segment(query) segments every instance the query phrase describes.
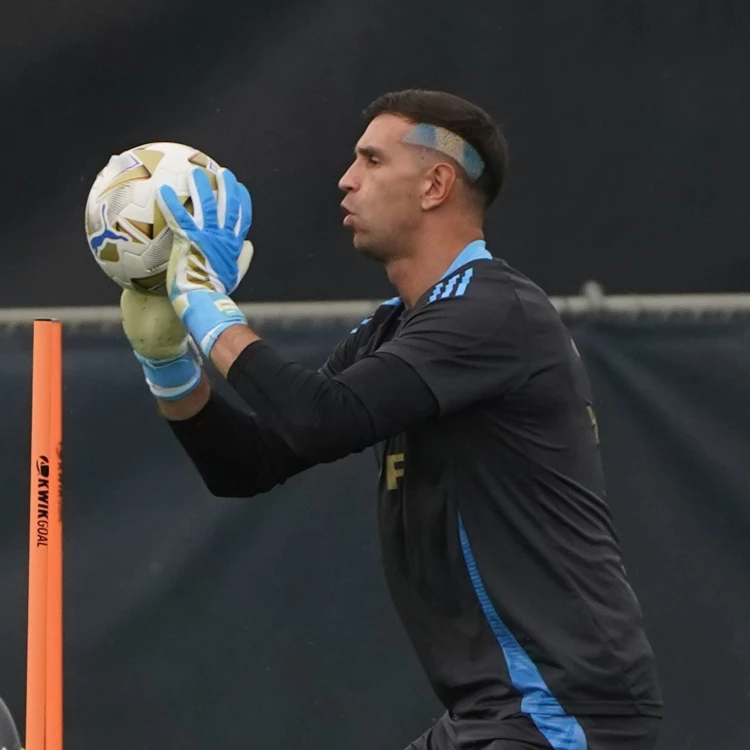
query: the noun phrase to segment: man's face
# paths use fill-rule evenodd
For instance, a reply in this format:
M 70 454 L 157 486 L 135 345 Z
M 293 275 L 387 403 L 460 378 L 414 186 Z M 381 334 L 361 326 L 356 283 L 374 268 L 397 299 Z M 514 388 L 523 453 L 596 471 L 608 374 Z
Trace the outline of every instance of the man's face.
M 420 161 L 418 150 L 400 142 L 414 124 L 392 114 L 384 114 L 374 118 L 356 145 L 354 161 L 339 182 L 339 187 L 347 193 L 341 205 L 345 213 L 344 225 L 352 229 L 354 247 L 364 254 L 377 260 L 386 261 L 399 255 L 408 245 L 408 238 L 417 231 L 424 216 L 421 205 L 421 198 L 426 185 L 426 165 Z

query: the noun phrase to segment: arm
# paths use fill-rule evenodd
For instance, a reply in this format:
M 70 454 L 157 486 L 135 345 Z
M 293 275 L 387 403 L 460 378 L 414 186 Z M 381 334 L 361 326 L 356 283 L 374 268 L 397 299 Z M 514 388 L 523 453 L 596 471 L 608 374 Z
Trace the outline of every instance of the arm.
M 190 457 L 210 491 L 217 496 L 248 497 L 267 490 L 311 466 L 311 462 L 301 458 L 274 432 L 264 428 L 258 421 L 234 408 L 213 391 L 204 373 L 197 387 L 182 397 L 172 400 L 157 399 L 159 408 L 177 438 Z M 328 379 L 342 371 L 354 361 L 356 349 L 361 339 L 361 328 L 356 328 L 339 344 L 320 370 Z M 222 338 L 222 350 L 230 340 L 242 327 L 233 325 Z M 362 423 L 365 430 L 369 427 L 369 421 Z
M 210 358 L 241 397 L 254 409 L 260 408 L 296 453 L 312 461 L 333 460 L 401 432 L 427 419 L 453 412 L 483 399 L 501 396 L 519 386 L 528 378 L 525 354 L 523 315 L 513 293 L 498 293 L 498 287 L 478 278 L 464 295 L 440 299 L 410 313 L 397 338 L 382 345 L 374 354 L 364 358 L 330 378 L 303 369 L 281 357 L 246 324 L 228 327 L 216 340 Z
M 231 406 L 212 389 L 197 357 L 188 343 L 187 332 L 172 308 L 168 298 L 125 290 L 121 297 L 121 311 L 124 330 L 160 410 L 211 492 L 218 496 L 251 496 L 267 490 L 311 465 L 298 457 L 281 439 L 250 416 Z
M 251 497 L 269 490 L 314 464 L 297 455 L 283 439 L 266 427 L 254 416 L 236 409 L 206 383 L 206 401 L 196 413 L 185 419 L 167 419 L 173 433 L 191 459 L 209 491 L 216 497 Z
M 236 409 L 210 388 L 204 375 L 198 388 L 176 401 L 157 401 L 174 434 L 189 456 L 211 493 L 220 497 L 250 497 L 267 491 L 316 464 L 330 462 L 363 449 L 422 420 L 437 415 L 437 403 L 429 390 L 411 367 L 395 357 L 373 357 L 348 369 L 342 374 L 372 405 L 368 408 L 345 381 L 315 372 L 310 372 L 284 359 L 247 327 L 237 325 L 229 328 L 219 336 L 212 352 L 214 362 L 236 391 L 257 413 L 251 416 Z
M 274 416 L 273 411 L 266 408 L 264 418 L 257 412 L 265 410 L 262 399 L 253 398 L 246 389 L 238 391 L 256 411 L 250 416 L 226 402 L 210 385 L 204 373 L 196 389 L 176 400 L 157 399 L 161 413 L 165 416 L 172 431 L 189 456 L 211 493 L 220 497 L 249 497 L 265 492 L 315 464 L 337 459 L 338 453 L 331 454 L 329 446 L 322 444 L 323 451 L 294 450 L 284 436 L 284 427 Z M 346 433 L 365 446 L 374 443 L 372 423 L 369 415 L 356 399 L 340 400 L 345 425 L 335 431 L 339 438 Z M 320 372 L 319 380 L 326 381 L 352 360 L 357 337 L 350 334 L 336 349 Z M 241 339 L 257 340 L 257 336 L 244 326 L 232 326 L 222 334 L 213 349 L 215 354 L 225 353 Z M 220 367 L 221 374 L 227 376 L 227 370 Z
M 438 415 L 437 401 L 424 381 L 411 366 L 396 356 L 377 353 L 358 362 L 332 378 L 323 373 L 308 371 L 288 361 L 267 344 L 248 326 L 238 325 L 226 329 L 217 339 L 211 353 L 212 360 L 234 389 L 292 449 L 296 455 L 312 463 L 328 462 L 362 450 L 381 440 L 400 433 L 417 423 Z
M 198 385 L 191 391 L 179 398 L 172 400 L 164 400 L 157 397 L 158 408 L 163 416 L 170 421 L 186 421 L 198 414 L 207 404 L 212 394 L 210 385 L 204 373 L 202 373 Z

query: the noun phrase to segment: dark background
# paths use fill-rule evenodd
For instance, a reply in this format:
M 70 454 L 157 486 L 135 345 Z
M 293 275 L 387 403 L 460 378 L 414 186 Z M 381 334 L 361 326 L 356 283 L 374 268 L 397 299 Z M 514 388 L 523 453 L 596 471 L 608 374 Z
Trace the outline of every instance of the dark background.
M 750 276 L 748 158 L 750 154 L 750 4 L 745 0 L 593 0 L 501 2 L 497 0 L 309 0 L 265 2 L 230 0 L 46 0 L 4 3 L 0 31 L 3 142 L 0 235 L 6 258 L 0 280 L 0 306 L 116 304 L 118 291 L 92 261 L 84 240 L 82 214 L 88 188 L 110 154 L 150 140 L 175 140 L 197 146 L 237 172 L 254 196 L 256 260 L 238 295 L 243 300 L 388 298 L 392 294 L 380 270 L 356 256 L 340 223 L 338 183 L 361 131 L 360 110 L 383 91 L 416 86 L 448 90 L 482 104 L 506 129 L 512 160 L 508 189 L 487 223 L 490 248 L 537 280 L 551 294 L 575 294 L 587 279 L 597 279 L 609 293 L 745 291 Z

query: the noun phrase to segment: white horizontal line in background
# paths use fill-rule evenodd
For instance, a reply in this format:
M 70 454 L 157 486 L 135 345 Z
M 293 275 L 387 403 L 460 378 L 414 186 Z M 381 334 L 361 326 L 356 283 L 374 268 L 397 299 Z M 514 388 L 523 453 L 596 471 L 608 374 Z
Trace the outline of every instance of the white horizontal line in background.
M 645 314 L 684 315 L 729 315 L 750 313 L 750 294 L 624 295 L 604 295 L 587 286 L 587 294 L 576 296 L 550 298 L 561 314 L 570 316 L 597 315 L 631 316 Z M 380 304 L 381 300 L 352 300 L 348 301 L 323 301 L 260 303 L 244 303 L 239 305 L 250 321 L 297 321 L 305 320 L 321 322 L 365 318 Z M 0 308 L 0 326 L 27 325 L 40 318 L 49 318 L 73 325 L 107 325 L 121 322 L 119 306 L 91 307 L 71 307 L 48 308 Z
M 325 301 L 262 303 L 246 303 L 238 304 L 249 320 L 288 319 L 292 320 L 309 319 L 323 320 L 356 318 L 358 315 L 367 316 L 381 301 L 357 300 L 353 301 Z M 28 323 L 40 318 L 49 318 L 72 324 L 120 323 L 120 306 L 93 307 L 20 308 L 0 308 L 0 325 L 7 324 Z

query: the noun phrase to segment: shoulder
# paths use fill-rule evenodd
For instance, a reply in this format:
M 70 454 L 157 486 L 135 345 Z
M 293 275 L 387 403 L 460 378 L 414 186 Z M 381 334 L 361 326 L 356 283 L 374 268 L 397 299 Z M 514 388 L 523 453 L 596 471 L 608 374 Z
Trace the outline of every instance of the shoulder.
M 400 298 L 395 298 L 383 302 L 358 324 L 351 329 L 346 337 L 341 340 L 319 371 L 328 377 L 334 377 L 352 365 L 370 348 L 378 330 L 391 319 L 392 315 L 399 315 L 403 308 Z
M 521 272 L 501 259 L 476 260 L 460 269 L 434 286 L 426 296 L 428 302 L 456 297 L 466 296 L 493 304 L 509 301 L 516 301 L 519 305 L 531 302 L 549 302 L 549 298 L 539 286 Z
M 403 305 L 402 301 L 399 297 L 395 297 L 382 302 L 366 317 L 350 331 L 350 335 L 357 335 L 370 333 L 378 328 L 384 322 L 391 319 L 394 314 L 400 314 L 403 310 Z
M 557 313 L 545 291 L 502 259 L 493 258 L 477 260 L 457 269 L 424 293 L 413 309 L 407 313 L 407 319 L 436 318 L 461 320 L 485 330 L 496 327 L 499 322 L 514 319 L 520 321 L 528 317 L 533 319 L 546 318 L 553 319 L 557 317 Z

